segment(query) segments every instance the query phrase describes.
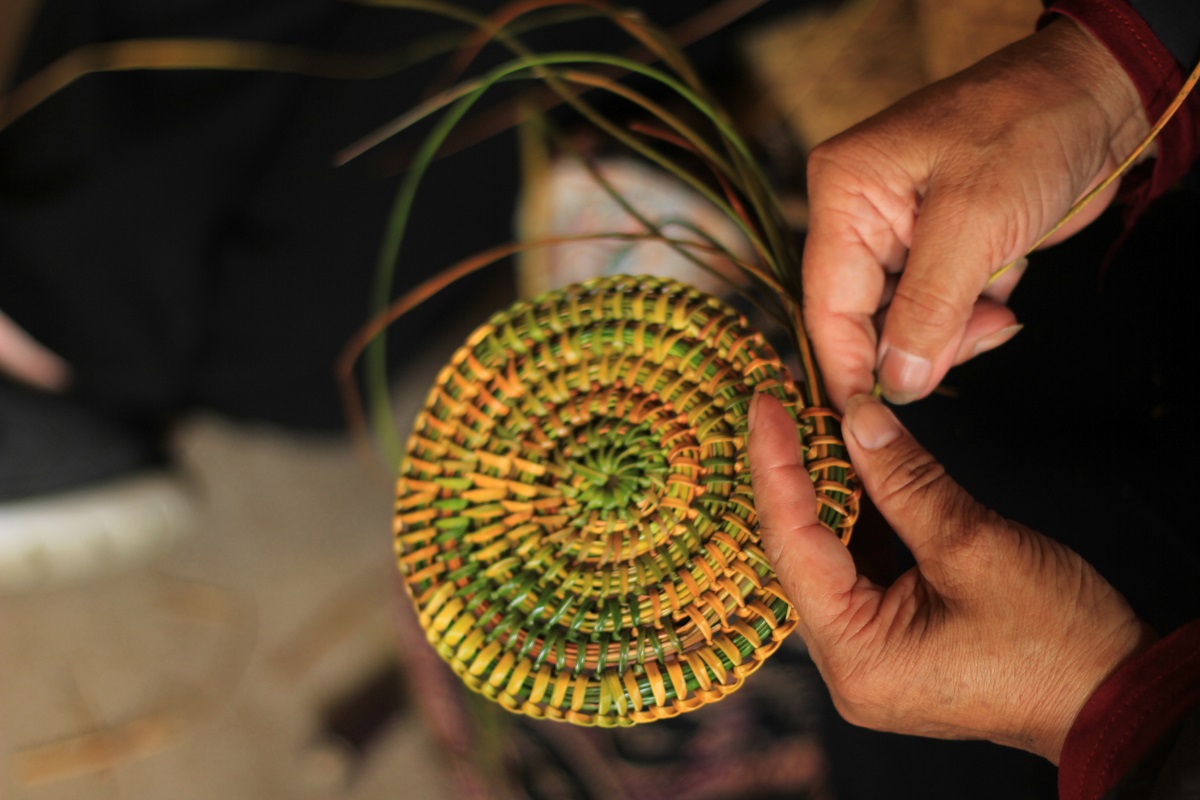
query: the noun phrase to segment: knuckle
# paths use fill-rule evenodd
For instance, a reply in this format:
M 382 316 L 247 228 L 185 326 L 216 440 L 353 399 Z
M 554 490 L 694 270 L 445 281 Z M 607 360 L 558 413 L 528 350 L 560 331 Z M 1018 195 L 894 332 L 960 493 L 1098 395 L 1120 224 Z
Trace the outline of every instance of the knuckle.
M 870 146 L 856 132 L 846 132 L 821 142 L 811 150 L 806 162 L 807 183 L 810 191 L 858 177 L 869 171 L 866 165 L 869 161 Z
M 938 545 L 930 557 L 930 567 L 937 569 L 939 590 L 945 596 L 965 597 L 977 594 L 980 586 L 988 584 L 984 578 L 1007 568 L 1012 561 L 1008 537 L 1004 536 L 1009 529 L 1006 521 L 961 491 L 945 498 L 931 514 L 938 527 Z
M 756 491 L 771 495 L 775 505 L 783 505 L 785 500 L 791 501 L 798 490 L 803 491 L 811 486 L 812 480 L 806 468 L 799 464 L 775 464 L 756 466 L 751 463 L 751 479 Z
M 836 168 L 838 162 L 837 147 L 833 142 L 827 141 L 817 145 L 811 152 L 806 167 L 806 182 L 810 192 L 814 190 L 819 191 L 824 184 L 831 169 Z
M 901 280 L 896 289 L 889 313 L 889 320 L 901 318 L 908 334 L 922 340 L 945 338 L 965 325 L 972 309 L 972 304 L 962 304 L 938 289 L 917 284 L 911 280 Z
M 909 503 L 916 499 L 937 493 L 941 485 L 948 480 L 945 468 L 929 453 L 913 443 L 884 465 L 877 487 L 871 494 L 879 506 L 890 506 Z
M 818 144 L 811 150 L 807 164 L 808 175 L 819 174 L 825 169 L 839 161 L 839 152 L 842 148 L 840 140 L 836 137 L 824 141 Z
M 987 560 L 995 549 L 998 541 L 995 535 L 980 535 L 986 532 L 995 532 L 1005 527 L 1000 516 L 975 501 L 970 496 L 960 492 L 944 498 L 939 516 L 943 521 L 942 532 L 945 549 L 962 560 Z

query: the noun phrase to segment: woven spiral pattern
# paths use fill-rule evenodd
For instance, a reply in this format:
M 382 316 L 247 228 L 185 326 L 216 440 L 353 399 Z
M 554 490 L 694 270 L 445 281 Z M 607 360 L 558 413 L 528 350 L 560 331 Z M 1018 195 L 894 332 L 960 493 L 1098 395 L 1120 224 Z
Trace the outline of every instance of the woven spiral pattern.
M 587 725 L 615 726 L 671 717 L 722 697 L 739 686 L 798 623 L 759 545 L 748 468 L 742 456 L 749 400 L 754 392 L 770 392 L 796 410 L 800 396 L 770 346 L 726 305 L 678 282 L 620 276 L 569 287 L 501 312 L 474 333 L 440 374 L 414 426 L 399 480 L 395 534 L 399 564 L 430 642 L 468 685 L 512 711 Z M 813 476 L 833 507 L 850 492 L 822 473 Z M 810 443 L 823 437 L 801 411 L 801 430 Z

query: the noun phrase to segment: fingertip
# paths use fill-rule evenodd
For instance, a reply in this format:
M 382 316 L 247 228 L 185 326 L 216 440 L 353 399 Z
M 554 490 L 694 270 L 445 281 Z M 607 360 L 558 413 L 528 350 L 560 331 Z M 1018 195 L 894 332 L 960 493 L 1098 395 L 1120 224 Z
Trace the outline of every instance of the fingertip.
M 811 235 L 805 251 L 805 276 L 804 321 L 829 400 L 835 408 L 841 409 L 853 394 L 868 390 L 874 385 L 877 362 L 878 335 L 874 317 L 880 306 L 885 286 L 884 274 L 875 260 L 862 254 L 838 252 L 835 258 L 831 253 L 824 260 L 846 268 L 836 270 L 820 269 L 816 265 L 822 261 L 814 254 L 817 248 Z
M 820 332 L 812 325 L 812 340 L 813 350 L 822 371 L 821 377 L 830 403 L 837 409 L 843 409 L 847 401 L 855 394 L 869 390 L 875 385 L 876 355 L 877 340 L 870 316 L 852 322 L 843 318 L 838 326 L 829 325 L 827 330 Z
M 752 397 L 748 414 L 749 454 L 751 469 L 769 470 L 778 467 L 803 465 L 803 451 L 796 423 L 778 399 L 764 392 L 758 392 Z
M 757 410 L 762 392 L 755 392 L 751 397 L 748 407 L 747 416 L 747 430 L 748 436 L 752 437 L 755 426 L 757 414 Z
M 852 397 L 859 394 L 871 392 L 876 385 L 876 378 L 873 371 L 864 370 L 854 370 L 844 376 L 839 373 L 835 375 L 823 375 L 828 401 L 834 410 L 844 410 Z
M 817 506 L 814 487 L 805 465 L 803 447 L 796 423 L 777 398 L 760 392 L 752 400 L 753 418 L 749 434 L 748 457 L 756 507 L 765 540 L 772 532 L 806 526 L 817 522 Z
M 932 388 L 930 384 L 933 373 L 933 363 L 929 358 L 894 347 L 887 347 L 881 355 L 877 372 L 877 377 L 884 396 L 891 402 L 897 404 L 905 404 L 919 399 L 927 395 Z
M 764 393 L 758 393 L 751 399 L 748 451 L 748 456 L 756 510 L 760 521 L 760 534 L 773 564 L 779 569 L 782 542 L 778 532 L 808 525 L 816 521 L 815 491 L 804 464 L 802 446 L 795 422 L 776 398 Z
M 977 505 L 946 473 L 944 468 L 903 426 L 891 409 L 874 397 L 857 395 L 849 401 L 843 420 L 846 445 L 864 489 L 888 523 L 924 568 L 940 570 L 929 558 L 943 534 L 962 529 L 949 514 L 969 516 L 971 508 Z
M 1022 329 L 1013 311 L 1001 302 L 992 297 L 982 297 L 976 302 L 957 348 L 953 361 L 954 365 L 960 364 L 978 355 L 1001 346 Z
M 1023 324 L 1012 324 L 971 340 L 965 339 L 959 350 L 955 363 L 959 364 L 984 353 L 995 350 L 1015 337 L 1023 328 Z
M 858 394 L 851 398 L 847 404 L 842 425 L 862 448 L 869 451 L 877 450 L 891 444 L 904 432 L 899 421 L 887 406 L 870 394 Z

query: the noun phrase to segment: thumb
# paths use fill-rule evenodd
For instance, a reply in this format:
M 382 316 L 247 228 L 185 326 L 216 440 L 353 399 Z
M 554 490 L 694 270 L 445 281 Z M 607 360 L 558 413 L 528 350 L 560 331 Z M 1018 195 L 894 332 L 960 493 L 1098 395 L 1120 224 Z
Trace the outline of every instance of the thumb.
M 938 583 L 939 571 L 949 567 L 943 556 L 956 539 L 968 536 L 992 515 L 950 478 L 941 464 L 913 438 L 886 406 L 868 395 L 857 395 L 849 399 L 842 424 L 848 434 L 845 441 L 860 480 L 876 506 L 916 559 L 926 576 Z
M 940 382 L 955 361 L 973 319 L 976 324 L 972 336 L 977 339 L 1012 325 L 1016 318 L 1000 304 L 995 304 L 994 313 L 977 317 L 977 302 L 988 288 L 991 275 L 1005 263 L 993 249 L 986 235 L 962 235 L 961 199 L 931 192 L 918 216 L 909 253 L 881 328 L 877 377 L 886 397 L 894 403 L 905 403 L 926 396 Z M 983 201 L 974 204 L 981 219 L 1005 219 L 1002 210 L 989 210 Z

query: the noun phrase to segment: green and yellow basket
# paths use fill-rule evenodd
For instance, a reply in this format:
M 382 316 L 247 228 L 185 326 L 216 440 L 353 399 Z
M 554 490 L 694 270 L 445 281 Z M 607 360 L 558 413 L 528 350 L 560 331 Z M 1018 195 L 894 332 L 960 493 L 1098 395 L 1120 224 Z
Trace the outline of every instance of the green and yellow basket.
M 528 79 L 551 90 L 596 130 L 705 198 L 746 237 L 750 260 L 677 219 L 671 235 L 627 199 L 543 116 L 530 121 L 548 141 L 592 170 L 594 178 L 644 229 L 576 237 L 658 242 L 707 270 L 715 257 L 735 266 L 742 280 L 732 282 L 787 330 L 801 366 L 796 383 L 768 340 L 725 302 L 672 279 L 616 275 L 558 289 L 498 313 L 471 335 L 437 377 L 400 458 L 394 537 L 400 569 L 430 643 L 467 686 L 513 712 L 583 725 L 622 726 L 676 716 L 722 698 L 743 684 L 799 622 L 760 546 L 746 451 L 748 402 L 756 391 L 775 394 L 796 417 L 826 527 L 847 542 L 857 514 L 859 491 L 838 432 L 838 419 L 826 406 L 800 318 L 799 259 L 775 198 L 746 146 L 677 51 L 645 21 L 596 3 L 524 3 L 475 23 L 514 53 L 514 59 L 442 92 L 388 129 L 389 133 L 438 115 L 403 179 L 381 268 L 387 289 L 419 181 L 454 127 L 496 84 Z M 532 54 L 506 33 L 527 11 L 577 6 L 628 31 L 664 64 L 662 70 L 600 52 Z M 564 238 L 505 247 L 464 262 L 398 300 L 379 297 L 379 318 L 384 324 L 447 282 L 507 255 L 564 242 Z M 619 97 L 642 115 L 636 123 L 619 123 L 587 103 L 583 88 Z M 641 76 L 690 109 L 687 118 L 612 77 L 613 68 Z M 383 371 L 376 369 L 374 395 L 382 396 Z

